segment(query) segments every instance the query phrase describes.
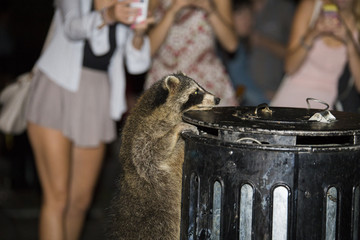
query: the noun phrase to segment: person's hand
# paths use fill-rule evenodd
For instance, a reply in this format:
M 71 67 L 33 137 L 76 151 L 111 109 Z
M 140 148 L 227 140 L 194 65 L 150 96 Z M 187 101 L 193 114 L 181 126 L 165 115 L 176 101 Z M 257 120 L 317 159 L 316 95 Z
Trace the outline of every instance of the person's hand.
M 178 11 L 185 7 L 192 5 L 192 1 L 190 0 L 173 0 L 172 3 L 171 8 L 170 6 L 170 11 L 171 11 L 176 14 Z
M 332 34 L 332 32 L 336 27 L 337 29 L 338 22 L 335 22 L 332 18 L 331 21 L 323 15 L 321 14 L 316 21 L 314 25 L 307 30 L 304 36 L 302 41 L 305 41 L 307 46 L 312 46 L 313 43 L 316 38 L 322 36 L 328 35 L 328 36 Z
M 133 39 L 132 41 L 133 45 L 136 49 L 140 49 L 142 47 L 145 35 L 149 26 L 155 22 L 155 19 L 152 17 L 150 17 L 145 20 L 139 23 L 135 23 L 131 25 L 132 30 L 133 28 L 134 34 Z
M 343 17 L 340 12 L 338 20 L 337 27 L 332 30 L 332 32 L 331 32 L 334 37 L 341 41 L 346 45 L 347 45 L 350 43 L 355 43 L 352 32 L 351 31 L 348 27 Z
M 325 16 L 322 16 L 319 20 L 317 24 L 315 25 L 318 35 L 325 35 L 333 37 L 346 44 L 350 41 L 352 37 L 351 32 L 346 26 L 345 22 L 339 17 L 337 18 L 329 18 Z
M 318 34 L 318 35 L 329 34 L 335 29 L 339 27 L 339 19 L 335 18 L 330 18 L 323 15 L 320 15 L 318 20 L 315 25 L 315 29 Z
M 136 18 L 140 13 L 140 9 L 134 8 L 133 8 L 129 5 L 133 2 L 135 2 L 138 0 L 126 0 L 120 1 L 114 0 L 112 5 L 107 8 L 105 12 L 105 19 L 106 17 L 110 23 L 119 22 L 128 25 L 130 25 L 134 23 Z
M 147 31 L 150 25 L 154 24 L 155 20 L 154 17 L 150 17 L 145 20 L 139 23 L 135 23 L 131 25 L 131 28 L 134 30 L 135 36 L 139 37 L 143 37 Z
M 342 22 L 339 26 L 331 31 L 331 35 L 333 36 L 344 43 L 345 44 L 352 40 L 350 39 L 352 38 L 351 33 Z

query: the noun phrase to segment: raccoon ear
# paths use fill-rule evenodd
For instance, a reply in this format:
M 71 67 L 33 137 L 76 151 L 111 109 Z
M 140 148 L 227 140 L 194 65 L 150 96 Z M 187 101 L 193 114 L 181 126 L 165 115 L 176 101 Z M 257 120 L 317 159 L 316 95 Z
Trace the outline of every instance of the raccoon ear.
M 165 78 L 164 82 L 165 86 L 169 91 L 169 92 L 173 92 L 175 88 L 179 85 L 180 81 L 179 79 L 174 76 L 169 76 Z

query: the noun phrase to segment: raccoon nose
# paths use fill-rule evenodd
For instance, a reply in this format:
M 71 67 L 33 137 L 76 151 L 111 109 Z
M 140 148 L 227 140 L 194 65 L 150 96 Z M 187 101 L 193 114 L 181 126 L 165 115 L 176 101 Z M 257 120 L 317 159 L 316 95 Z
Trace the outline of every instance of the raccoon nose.
M 220 103 L 221 99 L 217 97 L 215 99 L 215 105 L 218 105 Z

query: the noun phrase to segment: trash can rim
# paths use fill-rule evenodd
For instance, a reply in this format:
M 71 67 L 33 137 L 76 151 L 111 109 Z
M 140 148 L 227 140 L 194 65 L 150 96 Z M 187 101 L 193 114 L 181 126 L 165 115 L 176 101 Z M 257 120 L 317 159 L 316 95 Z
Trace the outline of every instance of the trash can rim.
M 192 110 L 188 111 L 183 114 L 183 120 L 191 124 L 202 127 L 215 129 L 223 131 L 244 132 L 254 132 L 264 134 L 291 136 L 351 136 L 360 134 L 360 114 L 350 113 L 346 112 L 332 111 L 331 112 L 337 119 L 337 121 L 332 123 L 308 122 L 294 121 L 293 124 L 274 120 L 269 117 L 270 121 L 263 120 L 261 121 L 244 120 L 234 115 L 240 111 L 244 112 L 249 111 L 253 111 L 256 107 L 215 107 L 209 110 Z M 285 108 L 277 107 L 273 107 L 275 117 L 286 115 L 289 118 L 299 115 L 300 116 L 313 114 L 319 111 L 319 109 Z

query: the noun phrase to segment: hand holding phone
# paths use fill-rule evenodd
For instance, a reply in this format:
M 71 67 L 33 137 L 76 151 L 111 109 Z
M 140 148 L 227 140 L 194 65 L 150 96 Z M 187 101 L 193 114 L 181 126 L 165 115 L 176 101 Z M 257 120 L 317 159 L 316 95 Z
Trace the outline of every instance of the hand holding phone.
M 135 23 L 140 23 L 146 20 L 147 16 L 148 8 L 148 4 L 149 0 L 136 0 L 138 1 L 134 1 L 129 5 L 133 8 L 135 8 L 139 9 L 140 13 L 137 17 L 136 15 Z
M 338 26 L 340 23 L 338 12 L 338 7 L 334 4 L 324 4 L 322 9 L 322 13 L 324 18 L 324 23 L 329 27 Z

